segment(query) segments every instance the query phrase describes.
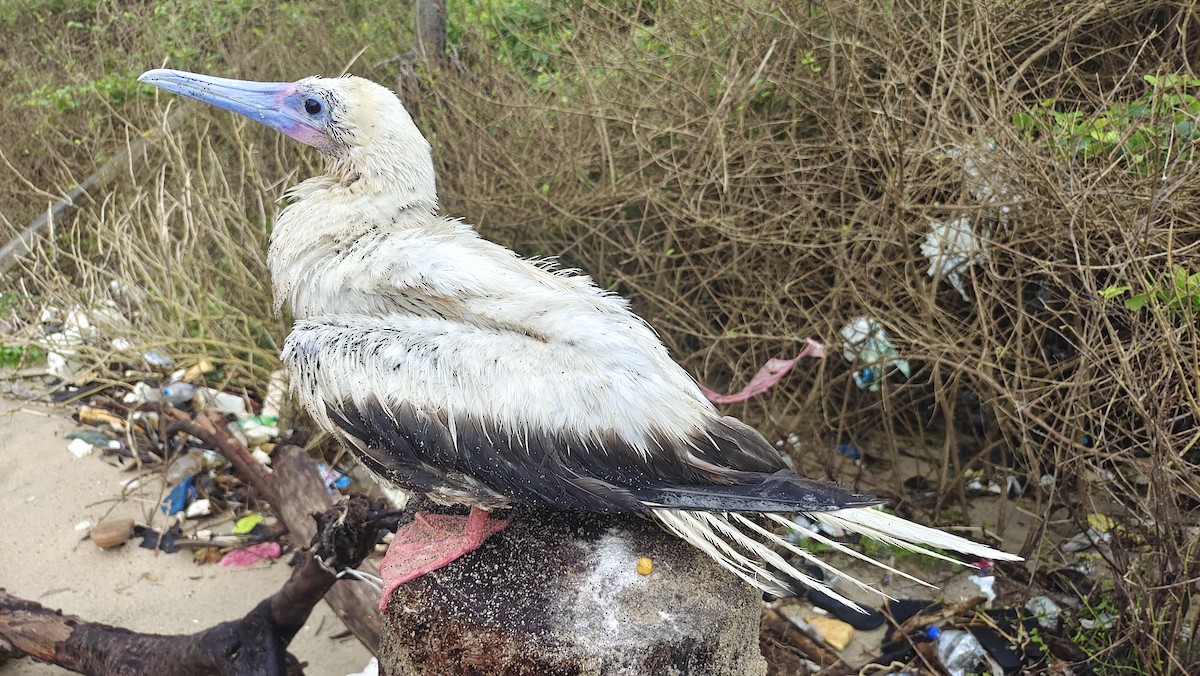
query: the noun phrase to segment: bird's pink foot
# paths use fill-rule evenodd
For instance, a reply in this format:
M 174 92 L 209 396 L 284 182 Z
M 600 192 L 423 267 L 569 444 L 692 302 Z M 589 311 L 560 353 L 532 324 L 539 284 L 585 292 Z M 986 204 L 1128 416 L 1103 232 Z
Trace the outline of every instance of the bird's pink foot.
M 467 517 L 423 512 L 416 513 L 413 523 L 397 530 L 379 566 L 384 588 L 379 610 L 385 611 L 393 591 L 402 584 L 446 565 L 480 546 L 487 538 L 509 525 L 505 520 L 490 519 L 487 511 L 473 507 Z

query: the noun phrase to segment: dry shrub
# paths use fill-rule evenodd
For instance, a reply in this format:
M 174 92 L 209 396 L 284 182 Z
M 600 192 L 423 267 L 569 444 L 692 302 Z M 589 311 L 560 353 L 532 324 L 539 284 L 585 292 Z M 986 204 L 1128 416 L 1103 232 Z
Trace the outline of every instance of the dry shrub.
M 802 428 L 820 440 L 798 461 L 811 471 L 853 482 L 857 469 L 826 449 L 838 441 L 883 444 L 885 460 L 915 453 L 909 440 L 940 439 L 943 453 L 932 459 L 942 502 L 961 496 L 964 468 L 1013 469 L 1025 475 L 1041 521 L 1076 526 L 1092 510 L 1114 514 L 1127 530 L 1110 552 L 1121 616 L 1101 659 L 1162 673 L 1195 671 L 1197 665 L 1179 639 L 1194 628 L 1190 581 L 1200 574 L 1196 551 L 1198 369 L 1196 308 L 1169 300 L 1173 270 L 1200 273 L 1197 179 L 1186 104 L 1125 119 L 1129 103 L 1186 94 L 1191 85 L 1153 85 L 1143 75 L 1195 74 L 1197 13 L 1193 5 L 1122 0 L 1106 3 L 789 2 L 688 0 L 671 3 L 541 5 L 536 36 L 498 13 L 457 27 L 456 58 L 465 69 L 417 70 L 369 53 L 353 71 L 398 86 L 435 145 L 445 208 L 526 255 L 557 255 L 632 299 L 686 368 L 710 386 L 737 389 L 766 358 L 791 354 L 811 335 L 833 348 L 824 363 L 803 363 L 771 393 L 730 411 L 776 434 Z M 271 323 L 261 254 L 273 209 L 256 195 L 277 196 L 299 154 L 240 122 L 207 113 L 174 138 L 166 155 L 131 164 L 130 181 L 65 226 L 75 239 L 104 241 L 73 257 L 61 248 L 47 253 L 28 275 L 47 294 L 118 278 L 146 287 L 162 307 L 143 310 L 147 333 L 184 351 L 214 351 L 265 367 L 281 327 Z M 840 352 L 840 327 L 860 315 L 876 319 L 914 369 L 910 378 L 890 377 L 877 393 L 858 389 Z M 966 301 L 942 277 L 930 278 L 920 248 L 931 222 L 968 218 L 986 241 L 987 256 L 967 272 Z M 1040 566 L 1058 566 L 1062 555 L 1038 530 L 1025 551 Z M 1162 131 L 1152 148 L 1132 153 L 1134 136 L 1146 129 Z M 304 61 L 336 70 L 338 56 L 327 50 Z M 242 74 L 293 78 L 252 62 Z M 1085 152 L 1078 141 L 1093 132 L 1103 140 Z M 1151 300 L 1138 310 L 1124 304 L 1140 293 Z M 69 256 L 70 280 L 52 270 Z M 205 321 L 200 343 L 188 317 Z M 1054 115 L 1079 112 L 1068 125 Z
M 1190 582 L 1200 571 L 1196 554 L 1198 365 L 1196 307 L 1160 299 L 1134 311 L 1121 302 L 1137 293 L 1163 293 L 1175 268 L 1199 273 L 1197 171 L 1187 125 L 1156 108 L 1135 123 L 1118 119 L 1129 102 L 1164 99 L 1142 75 L 1194 74 L 1195 46 L 1185 36 L 1200 27 L 1192 6 L 1128 1 L 1063 8 L 1048 4 L 840 3 L 688 2 L 659 11 L 614 11 L 598 5 L 560 11 L 555 78 L 539 88 L 511 70 L 488 69 L 486 44 L 465 44 L 466 77 L 438 76 L 415 101 L 424 125 L 435 133 L 447 208 L 527 253 L 556 253 L 631 298 L 685 366 L 707 384 L 736 389 L 766 358 L 793 354 L 808 335 L 835 347 L 825 364 L 803 364 L 773 393 L 732 411 L 778 433 L 807 426 L 825 439 L 801 460 L 845 481 L 851 468 L 829 449 L 837 440 L 866 441 L 882 429 L 890 454 L 910 454 L 909 437 L 944 439 L 939 471 L 943 499 L 957 495 L 964 467 L 1015 467 L 1029 478 L 1039 514 L 1076 532 L 1088 512 L 1114 513 L 1149 551 L 1111 553 L 1125 614 L 1104 654 L 1151 671 L 1188 671 L 1189 657 L 1175 647 L 1190 628 Z M 915 369 L 910 379 L 891 378 L 878 393 L 858 390 L 838 353 L 840 327 L 860 315 L 877 319 Z M 967 217 L 986 238 L 987 259 L 969 271 L 965 301 L 941 278 L 931 279 L 919 248 L 933 219 L 945 222 Z M 1083 122 L 1106 118 L 1120 138 L 1088 153 L 1055 137 L 1053 112 L 1075 111 Z M 1170 130 L 1158 147 L 1134 158 L 1130 136 L 1142 127 Z M 1026 553 L 1051 567 L 1061 559 L 1053 544 L 1032 538 Z M 1195 124 L 1196 107 L 1178 113 Z

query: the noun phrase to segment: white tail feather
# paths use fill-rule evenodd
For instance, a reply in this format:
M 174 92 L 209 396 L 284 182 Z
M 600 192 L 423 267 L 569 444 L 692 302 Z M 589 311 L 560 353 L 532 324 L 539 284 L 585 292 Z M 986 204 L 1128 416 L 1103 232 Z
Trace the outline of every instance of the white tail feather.
M 849 607 L 862 612 L 860 606 L 786 561 L 773 547 L 781 547 L 862 589 L 890 598 L 887 594 L 843 572 L 738 513 L 729 514 L 663 509 L 654 509 L 651 513 L 675 534 L 703 551 L 721 565 L 755 588 L 773 594 L 787 593 L 788 586 L 776 576 L 781 573 L 817 589 Z M 970 555 L 999 560 L 1020 561 L 1020 557 L 871 508 L 852 508 L 827 512 L 806 513 L 809 518 L 912 551 L 956 563 L 962 563 L 929 548 L 951 550 Z M 928 587 L 933 585 L 845 546 L 812 529 L 806 528 L 777 514 L 764 514 L 771 521 L 803 534 L 838 551 Z M 766 543 L 754 538 L 743 530 L 764 538 Z

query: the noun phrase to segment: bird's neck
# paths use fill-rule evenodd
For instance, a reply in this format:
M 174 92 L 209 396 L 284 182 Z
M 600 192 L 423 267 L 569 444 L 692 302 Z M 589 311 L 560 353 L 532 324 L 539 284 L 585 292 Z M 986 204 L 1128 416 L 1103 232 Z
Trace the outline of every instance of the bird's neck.
M 388 184 L 367 173 L 352 169 L 345 171 L 341 167 L 298 184 L 287 195 L 292 201 L 279 215 L 272 231 L 268 262 L 275 294 L 276 312 L 286 305 L 297 318 L 341 312 L 371 313 L 372 307 L 355 307 L 355 299 L 346 290 L 346 276 L 353 271 L 345 263 L 357 250 L 368 251 L 373 239 L 384 238 L 398 229 L 417 226 L 436 218 L 436 196 L 404 184 Z

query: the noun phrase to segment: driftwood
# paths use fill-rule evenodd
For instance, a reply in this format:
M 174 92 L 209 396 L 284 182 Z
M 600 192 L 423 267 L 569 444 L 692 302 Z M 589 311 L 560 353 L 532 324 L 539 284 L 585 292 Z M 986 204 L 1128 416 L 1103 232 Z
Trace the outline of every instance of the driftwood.
M 277 675 L 302 673 L 301 667 L 285 648 L 306 621 L 314 606 L 339 582 L 334 570 L 358 566 L 373 549 L 381 530 L 394 527 L 394 516 L 381 505 L 357 495 L 316 516 L 311 547 L 298 553 L 293 573 L 283 587 L 240 619 L 220 624 L 195 634 L 167 636 L 138 633 L 69 616 L 0 591 L 0 644 L 16 654 L 26 655 L 82 673 L 127 675 L 152 673 L 177 676 L 262 674 Z M 287 491 L 315 484 L 320 495 L 327 494 L 313 464 L 299 449 L 284 447 L 276 471 L 276 479 Z M 288 519 L 309 522 L 311 517 L 293 502 Z

